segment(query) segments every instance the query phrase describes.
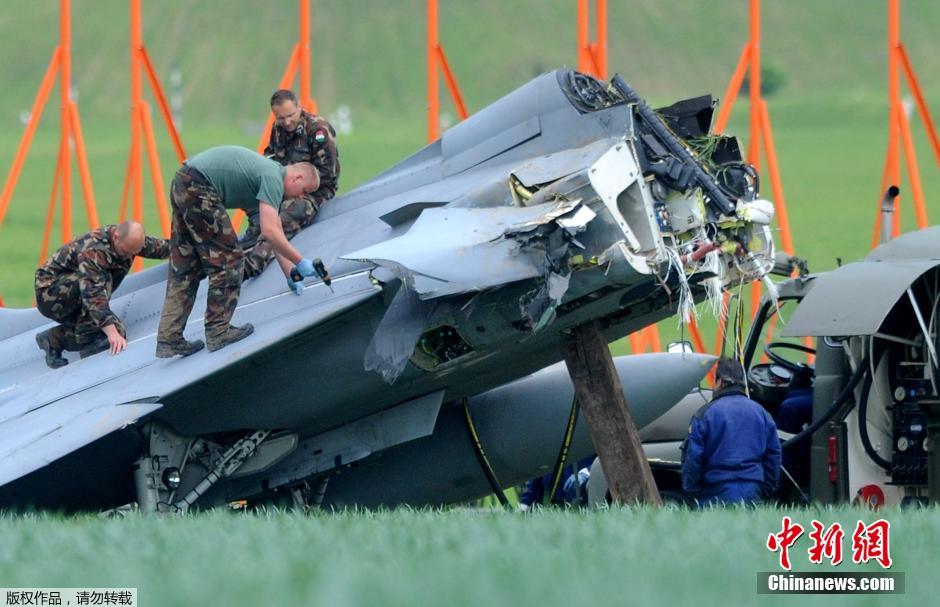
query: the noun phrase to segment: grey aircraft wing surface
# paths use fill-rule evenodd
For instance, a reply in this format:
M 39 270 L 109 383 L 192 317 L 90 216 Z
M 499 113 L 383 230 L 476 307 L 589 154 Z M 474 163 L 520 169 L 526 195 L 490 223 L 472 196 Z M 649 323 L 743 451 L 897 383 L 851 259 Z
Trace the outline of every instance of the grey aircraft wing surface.
M 126 324 L 130 347 L 118 357 L 99 354 L 52 371 L 45 366 L 34 336 L 49 325 L 35 310 L 0 311 L 0 507 L 105 508 L 135 500 L 152 505 L 183 496 L 187 507 L 225 493 L 230 479 L 255 488 L 257 495 L 309 486 L 349 465 L 350 454 L 378 453 L 430 435 L 437 415 L 453 405 L 558 362 L 570 329 L 597 320 L 610 342 L 676 313 L 688 320 L 697 301 L 720 299 L 722 288 L 762 278 L 773 265 L 772 204 L 760 198 L 756 173 L 744 163 L 735 138 L 709 133 L 714 102 L 707 95 L 653 111 L 620 79 L 606 83 L 564 68 L 544 74 L 445 132 L 442 137 L 368 182 L 326 203 L 313 223 L 291 241 L 305 256 L 322 258 L 333 277 L 332 291 L 318 280 L 308 279 L 302 296 L 292 295 L 275 265 L 243 284 L 234 322 L 255 324 L 255 335 L 219 351 L 170 360 L 154 359 L 155 333 L 165 295 L 166 264 L 128 277 L 112 295 L 111 308 Z M 185 334 L 201 338 L 206 287 L 202 285 Z M 336 457 L 326 460 L 325 442 Z
M 111 432 L 122 428 L 159 408 L 163 399 L 200 380 L 214 367 L 206 351 L 197 353 L 185 362 L 181 359 L 155 359 L 152 354 L 155 347 L 155 323 L 150 323 L 149 332 L 129 334 L 129 351 L 118 357 L 97 356 L 75 362 L 60 370 L 50 370 L 4 387 L 0 395 L 0 485 L 10 482 Z M 379 291 L 365 273 L 344 277 L 334 282 L 335 294 L 321 284 L 309 286 L 301 298 L 285 292 L 274 297 L 283 301 L 275 310 L 259 310 L 260 301 L 240 305 L 236 318 L 258 324 L 258 333 L 236 344 L 226 352 L 228 364 L 250 363 L 254 357 L 263 355 L 280 341 L 325 321 L 377 295 Z M 24 344 L 21 365 L 35 365 L 35 345 Z M 82 384 L 75 379 L 96 373 L 98 382 Z M 21 337 L 24 342 L 36 332 L 32 331 Z

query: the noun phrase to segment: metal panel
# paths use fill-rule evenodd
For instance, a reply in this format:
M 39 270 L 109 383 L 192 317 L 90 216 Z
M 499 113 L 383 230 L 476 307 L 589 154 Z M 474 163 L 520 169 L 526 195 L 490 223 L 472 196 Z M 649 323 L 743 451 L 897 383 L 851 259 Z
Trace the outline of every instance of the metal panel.
M 935 226 L 900 236 L 874 249 L 865 259 L 872 261 L 883 261 L 903 259 L 940 259 L 940 226 Z
M 849 264 L 816 278 L 813 288 L 796 309 L 783 332 L 783 336 L 830 336 L 871 335 L 878 331 L 886 316 L 911 284 L 926 272 L 940 264 L 933 260 L 911 260 L 895 262 L 863 261 Z

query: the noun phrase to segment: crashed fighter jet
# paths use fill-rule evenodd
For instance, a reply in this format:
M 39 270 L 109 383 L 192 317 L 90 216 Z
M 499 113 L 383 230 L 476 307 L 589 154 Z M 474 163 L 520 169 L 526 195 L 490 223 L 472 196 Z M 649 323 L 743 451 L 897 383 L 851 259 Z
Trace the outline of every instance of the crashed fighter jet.
M 434 433 L 437 424 L 458 403 L 557 362 L 569 329 L 598 318 L 610 341 L 676 313 L 687 318 L 704 297 L 718 302 L 721 288 L 759 279 L 773 266 L 772 205 L 759 198 L 757 175 L 743 163 L 735 138 L 708 134 L 714 102 L 706 96 L 652 111 L 619 76 L 607 83 L 567 69 L 540 76 L 451 129 L 413 156 L 329 204 L 292 243 L 306 255 L 323 258 L 330 270 L 332 286 L 309 278 L 301 297 L 285 290 L 282 275 L 270 270 L 244 285 L 234 322 L 255 324 L 255 334 L 219 352 L 167 360 L 153 358 L 155 334 L 165 290 L 166 265 L 129 277 L 114 294 L 111 308 L 126 321 L 129 347 L 120 357 L 97 355 L 56 370 L 47 369 L 33 337 L 48 324 L 35 310 L 0 310 L 0 506 L 100 509 L 136 501 L 146 510 L 186 510 L 240 499 L 263 502 L 279 492 L 323 486 L 321 479 Z M 187 332 L 191 337 L 201 332 L 206 290 L 203 284 Z M 477 490 L 441 492 L 461 500 L 489 491 L 483 483 Z M 342 503 L 356 503 L 356 491 L 346 487 Z M 542 474 L 536 467 L 515 474 Z

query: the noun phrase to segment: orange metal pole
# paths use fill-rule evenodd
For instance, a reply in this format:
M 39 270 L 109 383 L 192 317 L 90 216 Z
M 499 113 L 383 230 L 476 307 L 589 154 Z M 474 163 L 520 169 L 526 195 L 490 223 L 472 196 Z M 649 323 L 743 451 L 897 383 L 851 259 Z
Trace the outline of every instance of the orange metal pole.
M 794 255 L 794 249 L 790 227 L 788 212 L 778 166 L 769 113 L 766 102 L 761 99 L 760 104 L 760 121 L 771 184 L 778 222 L 781 232 L 781 237 L 784 250 L 788 255 Z
M 598 69 L 598 76 L 603 79 L 607 79 L 607 0 L 597 0 L 596 10 L 597 12 L 597 29 L 596 33 L 597 39 L 597 53 L 595 59 Z
M 464 120 L 468 117 L 468 113 L 456 81 L 450 68 L 445 56 L 443 47 L 438 45 L 436 51 L 445 78 L 445 82 L 448 88 L 457 110 L 460 119 Z
M 578 0 L 577 7 L 578 50 L 578 71 L 589 74 L 593 72 L 590 64 L 589 41 L 588 0 Z
M 60 143 L 58 156 L 53 181 L 46 218 L 43 237 L 38 265 L 42 265 L 45 261 L 47 257 L 48 250 L 54 218 L 54 213 L 62 165 L 65 161 L 65 149 L 67 142 L 63 139 Z
M 897 47 L 898 57 L 900 60 L 910 87 L 916 100 L 918 109 L 925 126 L 926 131 L 935 155 L 937 163 L 940 164 L 940 145 L 934 124 L 917 78 L 912 67 L 903 43 L 899 42 Z
M 62 138 L 66 141 L 65 150 L 65 161 L 61 168 L 62 214 L 61 228 L 62 242 L 65 243 L 71 240 L 72 233 L 71 182 L 71 165 L 69 143 L 71 135 L 69 115 L 71 76 L 71 39 L 70 16 L 70 0 L 60 0 L 60 33 L 61 37 L 60 48 L 61 57 L 60 66 L 61 127 L 62 131 Z
M 143 184 L 141 151 L 142 141 L 142 128 L 140 117 L 142 108 L 139 102 L 132 106 L 132 140 L 131 159 L 132 173 L 131 177 L 132 205 L 131 217 L 135 222 L 143 223 Z M 134 272 L 140 271 L 143 267 L 142 258 L 136 257 L 132 266 Z
M 140 0 L 130 0 L 130 73 L 131 95 L 131 179 L 132 219 L 143 224 L 143 185 L 141 152 L 142 142 L 142 85 L 141 62 L 142 37 L 141 30 L 141 5 Z M 136 257 L 132 266 L 134 271 L 139 271 L 143 266 L 142 258 Z
M 317 108 L 311 93 L 310 74 L 311 76 L 311 64 L 310 57 L 311 53 L 310 36 L 310 5 L 309 0 L 299 0 L 300 4 L 299 16 L 300 24 L 300 39 L 299 43 L 300 49 L 300 96 L 302 104 L 309 112 L 316 113 Z
M 182 143 L 173 121 L 171 112 L 167 103 L 161 86 L 157 78 L 145 47 L 142 46 L 140 50 L 140 60 L 144 67 L 153 92 L 165 123 L 179 162 L 182 164 L 187 157 Z
M 427 68 L 427 117 L 428 141 L 431 142 L 439 138 L 440 134 L 439 125 L 439 87 L 437 65 L 438 57 L 436 51 L 439 46 L 438 27 L 438 5 L 437 0 L 427 0 L 427 44 L 426 48 Z
M 652 352 L 661 352 L 662 348 L 661 341 L 657 325 L 649 325 L 644 331 Z
M 645 352 L 645 340 L 643 337 L 643 331 L 642 329 L 628 335 L 629 339 L 631 351 L 632 354 L 640 354 Z
M 141 107 L 142 128 L 149 161 L 157 211 L 163 237 L 168 239 L 171 234 L 170 219 L 169 219 L 167 198 L 165 193 L 157 148 L 153 130 L 150 107 L 147 102 L 143 101 Z
M 722 293 L 722 301 L 721 312 L 719 316 L 714 352 L 713 350 L 714 356 L 719 356 L 721 353 L 728 318 L 731 313 L 729 309 L 730 294 L 726 291 Z
M 127 212 L 127 204 L 130 185 L 132 177 L 132 165 L 130 156 L 129 156 L 126 170 L 119 214 L 119 222 L 123 222 L 126 218 Z
M 916 221 L 919 229 L 927 228 L 928 223 L 925 203 L 915 149 L 910 130 L 910 126 L 903 105 L 897 104 L 897 116 L 901 138 L 903 142 L 904 150 L 914 205 Z
M 707 351 L 705 344 L 698 327 L 694 315 L 688 326 L 693 342 L 693 344 L 697 352 L 706 353 Z
M 750 113 L 750 133 L 748 161 L 758 168 L 760 160 L 759 148 L 760 144 L 760 117 L 761 83 L 760 38 L 760 0 L 750 0 L 750 48 L 749 57 L 750 61 L 749 72 Z
M 9 203 L 17 183 L 34 135 L 59 68 L 60 56 L 58 46 L 53 52 L 51 59 L 42 80 L 30 112 L 26 127 L 18 145 L 16 153 L 5 183 L 0 199 L 0 227 L 2 225 Z
M 91 176 L 88 164 L 77 104 L 72 100 L 69 105 L 70 129 L 74 137 L 78 167 L 88 220 L 90 229 L 96 229 L 99 225 L 99 221 Z
M 736 67 L 725 92 L 720 111 L 713 130 L 717 134 L 723 133 L 725 128 L 735 101 L 750 63 L 750 43 L 746 43 L 743 48 Z
M 891 183 L 898 183 L 900 175 L 899 128 L 897 108 L 901 103 L 896 49 L 900 43 L 900 27 L 899 0 L 888 0 L 888 67 L 889 89 L 889 179 Z M 900 196 L 895 201 L 895 207 L 893 215 L 893 236 L 900 235 Z
M 299 60 L 300 49 L 299 45 L 295 45 L 290 58 L 278 86 L 279 90 L 289 88 L 295 77 Z M 270 132 L 274 122 L 274 118 L 273 113 L 269 111 L 265 126 L 261 134 L 256 150 L 260 155 L 266 147 L 269 141 Z
M 287 65 L 278 86 L 279 89 L 285 89 L 289 88 L 294 80 L 298 70 L 298 66 L 300 62 L 301 46 L 298 42 L 293 48 Z M 269 111 L 264 127 L 259 138 L 256 150 L 259 154 L 263 153 L 269 142 L 269 138 L 271 130 L 274 124 L 274 113 Z M 233 216 L 231 221 L 235 230 L 239 230 L 245 215 L 244 211 L 238 210 Z M 303 104 L 302 98 L 300 103 Z

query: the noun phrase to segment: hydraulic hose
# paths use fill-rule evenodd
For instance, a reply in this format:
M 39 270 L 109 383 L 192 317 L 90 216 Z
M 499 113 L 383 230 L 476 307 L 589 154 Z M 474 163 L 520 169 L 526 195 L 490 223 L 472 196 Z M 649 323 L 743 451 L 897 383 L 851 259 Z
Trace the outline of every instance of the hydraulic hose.
M 846 385 L 838 395 L 833 403 L 822 416 L 812 422 L 808 427 L 781 444 L 781 448 L 788 448 L 793 445 L 804 440 L 818 430 L 824 424 L 829 421 L 851 396 L 855 388 L 864 375 L 870 378 L 870 373 L 867 373 L 869 365 L 869 357 L 866 355 L 865 359 L 860 363 Z M 866 396 L 863 389 L 862 398 Z
M 891 473 L 891 463 L 880 456 L 873 446 L 868 432 L 867 417 L 867 405 L 873 382 L 871 374 L 869 372 L 863 385 L 858 404 L 858 412 L 859 434 L 861 441 L 866 453 L 874 463 Z

